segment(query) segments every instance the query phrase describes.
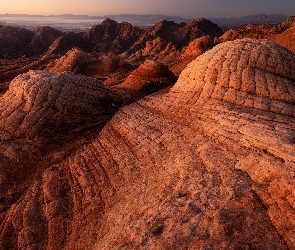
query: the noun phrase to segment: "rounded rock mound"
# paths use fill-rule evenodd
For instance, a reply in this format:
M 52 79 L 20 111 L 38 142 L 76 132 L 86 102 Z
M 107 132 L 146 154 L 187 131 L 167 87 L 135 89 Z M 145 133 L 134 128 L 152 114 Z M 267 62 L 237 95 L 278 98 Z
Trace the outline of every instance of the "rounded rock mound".
M 53 73 L 41 71 L 31 71 L 28 73 L 20 75 L 11 82 L 9 89 L 2 97 L 0 103 L 0 110 L 1 114 L 0 125 L 0 129 L 21 137 L 32 138 L 36 136 L 47 137 L 56 136 L 59 134 L 66 134 L 74 130 L 78 130 L 101 122 L 103 124 L 114 111 L 116 106 L 111 92 L 98 81 L 81 75 L 76 75 L 72 73 Z
M 45 69 L 51 72 L 59 72 L 70 71 L 76 73 L 82 73 L 88 62 L 89 64 L 90 60 L 90 57 L 85 53 L 78 48 L 73 48 L 72 50 L 68 51 L 65 55 L 51 63 Z
M 133 69 L 133 66 L 132 66 L 124 60 L 122 59 L 117 55 L 110 53 L 106 54 L 104 54 L 96 58 L 93 56 L 91 60 L 87 66 L 84 71 L 84 74 L 90 76 L 95 76 L 106 77 L 113 74 L 131 70 Z
M 178 93 L 190 102 L 195 102 L 201 99 L 214 99 L 251 108 L 294 116 L 295 90 L 294 79 L 295 81 L 295 55 L 285 48 L 271 41 L 265 40 L 243 39 L 223 43 L 215 47 L 211 50 L 200 56 L 187 67 L 181 74 L 177 83 L 171 90 L 171 92 Z
M 130 74 L 124 82 L 115 87 L 119 89 L 124 90 L 136 99 L 140 98 L 146 95 L 151 94 L 157 91 L 173 85 L 177 79 L 173 72 L 168 69 L 168 67 L 163 64 L 156 62 L 152 60 L 147 60 Z

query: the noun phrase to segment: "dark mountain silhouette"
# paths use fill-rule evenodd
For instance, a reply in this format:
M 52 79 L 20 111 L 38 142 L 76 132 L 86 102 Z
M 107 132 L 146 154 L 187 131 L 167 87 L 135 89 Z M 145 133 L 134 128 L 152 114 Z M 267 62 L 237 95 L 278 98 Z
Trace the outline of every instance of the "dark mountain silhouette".
M 32 40 L 34 33 L 31 31 L 27 30 L 23 28 L 14 27 L 6 26 L 0 26 L 0 58 L 17 58 L 23 55 L 25 50 Z
M 255 15 L 250 15 L 241 17 L 223 18 L 225 17 L 209 18 L 209 20 L 210 20 L 218 25 L 224 29 L 225 31 L 234 28 L 240 27 L 249 24 L 259 25 L 260 24 L 278 24 L 283 22 L 289 17 L 285 15 L 276 14 L 270 15 L 261 14 L 257 14 Z
M 144 31 L 142 29 L 135 27 L 130 24 L 126 22 L 118 23 L 110 19 L 107 19 L 99 25 L 95 26 L 86 33 L 83 38 L 85 45 L 86 50 L 89 52 L 102 52 L 106 53 L 108 52 L 117 53 L 121 53 L 133 45 L 136 40 L 142 35 Z
M 127 55 L 131 55 L 144 48 L 145 44 L 149 41 L 152 41 L 157 38 L 161 38 L 163 41 L 170 42 L 179 50 L 186 46 L 193 40 L 204 35 L 209 35 L 213 37 L 217 37 L 222 36 L 223 32 L 217 25 L 212 23 L 212 22 L 205 19 L 198 19 L 200 20 L 190 22 L 189 24 L 183 23 L 178 24 L 172 21 L 164 20 L 157 24 L 147 29 L 140 39 L 131 47 L 131 49 L 126 52 Z

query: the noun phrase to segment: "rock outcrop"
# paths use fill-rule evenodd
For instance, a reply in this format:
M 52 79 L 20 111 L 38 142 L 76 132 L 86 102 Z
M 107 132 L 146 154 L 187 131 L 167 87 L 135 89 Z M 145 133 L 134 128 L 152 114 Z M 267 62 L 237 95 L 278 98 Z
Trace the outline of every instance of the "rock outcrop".
M 88 54 L 77 48 L 73 48 L 60 58 L 55 60 L 47 65 L 48 66 L 44 69 L 50 72 L 63 72 L 68 71 L 103 80 L 105 85 L 110 85 L 108 86 L 117 85 L 122 83 L 135 67 L 131 65 L 117 55 L 112 54 L 110 53 L 101 55 L 94 53 Z
M 199 19 L 188 24 L 184 23 L 178 24 L 172 21 L 164 20 L 146 30 L 144 34 L 140 38 L 131 48 L 121 55 L 127 58 L 130 57 L 133 59 L 133 55 L 137 53 L 142 55 L 146 52 L 147 48 L 150 44 L 159 44 L 159 38 L 161 42 L 161 46 L 166 48 L 163 43 L 170 44 L 170 47 L 174 46 L 176 50 L 180 51 L 192 41 L 197 38 L 208 35 L 212 37 L 212 38 L 222 36 L 223 32 L 217 25 L 205 19 Z
M 33 32 L 22 28 L 6 26 L 0 26 L 0 58 L 8 59 L 12 59 L 17 58 L 23 55 L 23 53 L 27 47 L 31 40 L 33 36 Z
M 274 25 L 268 24 L 254 25 L 250 24 L 238 29 L 231 29 L 226 32 L 220 37 L 215 39 L 215 42 L 218 43 L 240 39 L 247 38 L 264 39 L 268 39 L 276 42 L 282 45 L 290 50 L 294 53 L 295 51 L 295 47 L 293 43 L 295 30 L 295 17 L 290 17 L 284 22 L 280 24 Z
M 87 49 L 85 44 L 83 40 L 84 32 L 77 32 L 79 33 L 71 32 L 63 32 L 61 36 L 57 37 L 47 48 L 47 50 L 43 52 L 43 57 L 48 57 L 56 55 L 63 55 L 73 48 L 80 48 L 81 50 L 85 50 Z
M 167 42 L 159 37 L 151 41 L 146 42 L 146 47 L 133 56 L 131 56 L 128 60 L 133 59 L 134 56 L 136 59 L 136 55 L 138 54 L 141 56 L 137 59 L 139 60 L 143 58 L 148 58 L 156 61 L 163 64 L 168 65 L 172 62 L 176 60 L 175 59 L 179 57 L 180 53 L 180 52 L 172 42 Z
M 177 59 L 178 60 L 173 60 L 168 64 L 171 69 L 175 74 L 176 75 L 180 75 L 181 72 L 185 69 L 187 65 L 199 56 L 205 52 L 215 46 L 213 37 L 207 36 L 203 36 L 195 39 L 187 46 L 182 49 L 180 56 L 176 57 Z
M 168 68 L 168 67 L 160 63 L 151 60 L 147 60 L 136 69 L 128 76 L 124 82 L 116 86 L 112 90 L 117 90 L 120 94 L 124 96 L 125 101 L 129 102 L 131 101 L 138 100 L 143 97 L 147 95 L 151 94 L 167 87 L 171 87 L 175 83 L 177 79 L 175 75 Z
M 40 71 L 30 71 L 29 73 L 20 75 L 12 81 L 7 92 L 1 97 L 0 104 L 1 115 L 0 124 L 0 140 L 1 148 L 0 152 L 1 200 L 1 211 L 6 209 L 14 199 L 19 196 L 30 183 L 31 177 L 40 171 L 44 171 L 43 167 L 49 165 L 68 154 L 82 142 L 87 140 L 84 133 L 88 130 L 94 130 L 99 131 L 110 118 L 116 110 L 118 102 L 112 93 L 96 80 L 70 73 L 65 73 L 59 74 Z M 84 134 L 82 138 L 80 136 L 82 132 Z M 0 243 L 0 248 L 4 249 Z
M 23 28 L 12 27 L 8 26 L 0 26 L 0 58 L 9 59 L 15 59 L 24 56 L 36 58 L 36 57 L 40 57 L 45 53 L 47 56 L 53 54 L 59 54 L 63 55 L 69 50 L 75 47 L 78 47 L 85 50 L 85 45 L 82 39 L 84 34 L 85 33 L 63 32 L 50 27 L 42 27 L 38 28 L 35 32 L 27 30 Z
M 117 73 L 120 74 L 125 75 L 126 72 L 128 72 L 132 71 L 135 67 L 131 65 L 117 55 L 115 54 L 110 53 L 106 54 L 102 54 L 104 55 L 94 57 L 90 63 L 87 66 L 85 70 L 85 75 L 90 76 L 107 77 Z
M 130 24 L 126 22 L 118 23 L 115 21 L 108 18 L 99 25 L 95 26 L 86 33 L 83 38 L 86 47 L 89 52 L 91 51 L 109 53 L 109 52 L 117 54 L 125 51 L 131 47 L 139 38 L 143 34 L 143 30 L 137 27 L 135 27 Z
M 25 54 L 28 56 L 40 56 L 45 53 L 53 42 L 58 38 L 62 36 L 63 36 L 63 32 L 60 31 L 48 26 L 44 26 L 39 28 L 34 32 L 34 35 L 30 43 L 26 49 Z
M 55 58 L 43 58 L 40 60 L 33 58 L 29 58 L 24 56 L 22 57 L 17 59 L 9 60 L 6 59 L 0 60 L 0 83 L 8 83 L 14 78 L 20 74 L 26 73 L 30 70 L 42 70 L 46 68 L 46 66 Z
M 282 45 L 290 50 L 294 53 L 295 53 L 295 47 L 294 43 L 295 33 L 295 17 L 288 19 L 284 24 L 283 22 L 282 26 L 279 26 L 279 30 L 284 30 L 283 32 L 279 34 L 271 35 L 268 37 L 269 39 L 274 41 Z
M 156 93 L 119 110 L 100 132 L 92 131 L 92 139 L 80 146 L 76 144 L 76 148 L 69 156 L 57 159 L 53 164 L 44 157 L 30 167 L 40 169 L 27 179 L 27 187 L 15 195 L 10 189 L 3 192 L 2 202 L 9 200 L 0 215 L 0 249 L 201 249 L 295 249 L 294 237 L 295 223 L 294 187 L 295 73 L 295 55 L 272 41 L 245 39 L 221 44 L 200 56 L 187 66 L 169 92 Z M 25 93 L 26 88 L 17 87 L 18 91 L 14 94 L 15 83 L 9 91 L 11 102 L 5 101 L 5 112 L 0 113 L 10 126 L 2 126 L 2 131 L 16 134 L 20 140 L 25 134 L 23 128 L 14 118 L 36 102 L 27 102 L 23 106 L 24 98 L 13 100 Z M 75 103 L 76 96 L 66 92 L 57 99 L 53 90 L 46 95 L 59 103 Z M 93 95 L 78 94 L 83 108 L 92 113 L 87 100 L 96 100 Z M 26 125 L 33 135 L 38 135 L 39 128 L 38 122 Z M 58 118 L 53 114 L 43 116 L 41 120 L 50 124 Z M 61 119 L 74 121 L 84 113 L 71 117 L 69 111 L 67 116 Z M 18 172 L 27 171 L 24 165 L 15 161 Z M 36 77 L 25 75 L 27 85 Z M 46 82 L 51 83 L 53 75 L 45 75 Z M 30 93 L 39 93 L 37 84 Z M 6 170 L 1 164 L 1 173 L 3 177 Z M 99 119 L 100 115 L 91 115 L 91 119 Z M 10 139 L 9 143 L 14 143 L 16 139 Z M 86 135 L 81 131 L 80 138 Z
M 65 55 L 58 59 L 48 64 L 45 70 L 47 70 L 51 72 L 59 72 L 70 71 L 76 73 L 83 74 L 87 66 L 90 62 L 91 61 L 91 57 L 79 49 L 77 48 L 73 48 L 72 50 L 68 51 Z

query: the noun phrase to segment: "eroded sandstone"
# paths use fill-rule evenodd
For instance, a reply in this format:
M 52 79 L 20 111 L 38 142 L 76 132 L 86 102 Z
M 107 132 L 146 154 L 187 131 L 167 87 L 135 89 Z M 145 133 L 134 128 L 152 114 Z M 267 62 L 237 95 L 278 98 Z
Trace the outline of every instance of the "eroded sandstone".
M 89 142 L 77 147 L 73 153 L 45 167 L 30 180 L 28 188 L 1 213 L 0 247 L 7 249 L 226 249 L 294 249 L 294 242 L 294 123 L 295 55 L 277 44 L 266 40 L 245 39 L 221 44 L 197 58 L 182 72 L 175 86 L 167 93 L 156 93 L 119 110 L 100 132 L 92 131 L 93 137 Z M 15 130 L 20 136 L 24 136 L 18 126 Z M 72 99 L 66 94 L 60 101 Z M 35 124 L 29 129 L 35 132 Z M 14 113 L 8 112 L 7 117 Z

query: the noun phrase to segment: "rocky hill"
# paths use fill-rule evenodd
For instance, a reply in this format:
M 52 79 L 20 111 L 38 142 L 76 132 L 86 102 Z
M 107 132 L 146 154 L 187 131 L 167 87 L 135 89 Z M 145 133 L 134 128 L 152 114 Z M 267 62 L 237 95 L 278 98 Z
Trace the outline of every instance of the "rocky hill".
M 173 72 L 177 75 L 181 75 L 180 74 L 190 62 L 191 62 L 206 51 L 210 49 L 215 46 L 215 43 L 213 37 L 209 36 L 202 36 L 202 37 L 194 39 L 193 41 L 189 43 L 189 45 L 183 48 L 177 59 L 171 60 L 168 64 Z
M 32 39 L 34 34 L 31 31 L 21 28 L 6 26 L 0 26 L 0 58 L 10 59 L 13 58 L 17 58 L 21 56 L 23 51 L 24 51 Z
M 294 30 L 295 18 L 291 17 L 285 21 L 279 24 L 274 25 L 270 24 L 265 24 L 255 25 L 249 24 L 237 29 L 231 29 L 226 32 L 215 41 L 218 42 L 222 42 L 245 38 L 267 39 L 275 41 L 286 47 L 295 53 L 295 49 L 292 43 L 292 38 L 294 35 Z
M 129 50 L 125 52 L 124 57 L 132 56 L 131 57 L 135 54 L 141 52 L 142 55 L 142 50 L 144 49 L 146 44 L 150 42 L 155 41 L 155 39 L 160 39 L 166 42 L 166 44 L 170 43 L 174 45 L 178 51 L 182 49 L 182 48 L 186 46 L 192 41 L 197 38 L 207 35 L 213 37 L 218 37 L 222 35 L 223 31 L 215 24 L 205 19 L 198 19 L 200 20 L 190 22 L 189 24 L 183 23 L 178 24 L 172 21 L 164 20 L 148 29 L 145 32 L 140 38 Z
M 115 20 L 107 19 L 99 25 L 95 26 L 86 33 L 83 38 L 85 42 L 88 51 L 105 52 L 110 52 L 118 54 L 124 52 L 134 44 L 144 32 L 142 29 L 135 27 L 130 24 L 126 22 L 118 23 Z
M 295 46 L 294 42 L 295 36 L 295 25 L 293 25 L 293 26 L 286 30 L 282 33 L 280 34 L 268 36 L 270 37 L 268 38 L 282 45 L 290 50 L 294 53 L 295 53 Z
M 9 89 L 0 100 L 1 119 L 0 156 L 1 190 L 0 249 L 295 249 L 294 189 L 295 75 L 295 55 L 280 45 L 266 40 L 245 39 L 222 43 L 195 59 L 181 74 L 176 84 L 168 91 L 154 94 L 117 110 L 117 96 L 96 80 L 70 73 L 31 72 L 20 76 L 12 82 Z
M 274 27 L 275 34 L 271 34 L 268 38 L 279 43 L 280 44 L 284 46 L 290 50 L 294 53 L 295 53 L 295 47 L 293 41 L 294 41 L 295 33 L 295 17 L 291 17 L 281 24 Z
M 147 60 L 131 73 L 128 76 L 121 84 L 117 85 L 112 89 L 124 96 L 123 98 L 127 103 L 131 101 L 139 100 L 145 96 L 166 88 L 171 86 L 176 82 L 177 78 L 174 73 L 169 70 L 167 66 L 152 60 Z

